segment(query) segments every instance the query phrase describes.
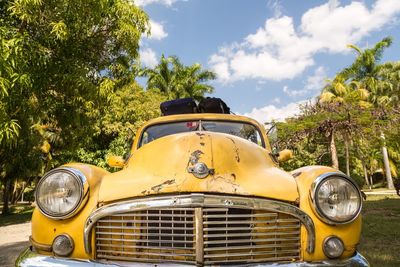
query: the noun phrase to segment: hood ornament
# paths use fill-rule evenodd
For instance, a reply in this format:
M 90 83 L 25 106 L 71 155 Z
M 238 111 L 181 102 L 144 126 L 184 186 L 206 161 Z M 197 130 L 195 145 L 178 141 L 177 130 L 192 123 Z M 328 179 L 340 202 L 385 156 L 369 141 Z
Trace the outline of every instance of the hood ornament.
M 196 177 L 201 179 L 205 178 L 210 174 L 214 174 L 214 169 L 209 169 L 206 164 L 201 162 L 198 162 L 193 165 L 194 166 L 189 166 L 187 169 L 188 172 L 193 174 Z

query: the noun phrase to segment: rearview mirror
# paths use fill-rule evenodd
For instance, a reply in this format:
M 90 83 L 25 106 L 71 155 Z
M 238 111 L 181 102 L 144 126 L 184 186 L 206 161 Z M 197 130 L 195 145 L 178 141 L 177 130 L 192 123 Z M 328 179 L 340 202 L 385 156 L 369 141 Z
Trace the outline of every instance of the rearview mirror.
M 108 156 L 107 162 L 110 167 L 121 168 L 123 168 L 125 164 L 125 159 L 124 161 L 123 157 L 119 156 L 110 156 L 109 158 Z
M 284 162 L 290 160 L 292 157 L 293 159 L 293 154 L 292 150 L 287 149 L 283 149 L 285 150 L 280 151 L 277 159 L 279 163 L 280 162 Z

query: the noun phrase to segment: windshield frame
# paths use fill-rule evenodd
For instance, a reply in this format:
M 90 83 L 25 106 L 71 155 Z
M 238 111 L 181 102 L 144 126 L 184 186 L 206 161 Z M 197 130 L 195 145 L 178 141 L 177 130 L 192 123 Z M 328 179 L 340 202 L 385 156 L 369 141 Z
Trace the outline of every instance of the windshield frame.
M 214 122 L 225 122 L 241 124 L 245 124 L 253 126 L 257 132 L 261 140 L 261 145 L 255 143 L 250 141 L 252 143 L 266 149 L 266 144 L 264 138 L 263 133 L 257 124 L 252 123 L 248 121 L 236 120 L 221 119 L 211 118 L 182 118 L 181 120 L 177 120 L 171 121 L 161 122 L 148 125 L 144 128 L 142 130 L 139 137 L 136 145 L 136 149 L 139 149 L 145 145 L 140 146 L 143 136 L 143 135 L 147 130 L 149 128 L 154 126 L 161 125 L 169 124 L 179 122 L 201 121 L 207 122 L 205 121 Z M 249 140 L 246 139 L 239 136 L 236 137 L 240 138 L 249 141 Z M 231 134 L 229 134 L 221 132 L 215 132 L 229 135 Z M 203 131 L 206 132 L 212 132 L 210 131 Z M 152 142 L 147 143 L 148 144 Z M 191 131 L 194 132 L 196 131 Z

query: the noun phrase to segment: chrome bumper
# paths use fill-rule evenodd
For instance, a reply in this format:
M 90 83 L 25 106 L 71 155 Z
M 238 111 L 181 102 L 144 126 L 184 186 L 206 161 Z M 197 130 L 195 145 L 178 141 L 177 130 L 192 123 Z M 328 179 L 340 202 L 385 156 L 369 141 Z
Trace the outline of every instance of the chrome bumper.
M 177 266 L 192 266 L 194 265 L 174 264 L 161 264 L 141 263 L 107 262 L 98 262 L 86 260 L 78 260 L 62 258 L 56 258 L 54 257 L 41 255 L 34 252 L 29 248 L 20 254 L 16 262 L 16 267 L 50 267 L 54 266 L 61 267 L 122 267 L 120 266 L 128 267 L 132 266 L 139 267 L 164 266 L 172 267 Z M 270 267 L 274 266 L 283 267 L 336 267 L 343 267 L 347 266 L 356 267 L 368 267 L 369 265 L 366 259 L 361 254 L 357 253 L 352 257 L 344 260 L 328 260 L 320 262 L 304 262 L 282 263 L 263 263 L 244 265 L 248 267 Z M 244 266 L 242 263 L 240 266 Z

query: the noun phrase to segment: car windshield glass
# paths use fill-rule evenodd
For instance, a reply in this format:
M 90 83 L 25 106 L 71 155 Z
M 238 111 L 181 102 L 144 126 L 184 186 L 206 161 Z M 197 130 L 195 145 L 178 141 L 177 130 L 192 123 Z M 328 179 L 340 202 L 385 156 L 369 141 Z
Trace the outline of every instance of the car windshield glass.
M 260 134 L 258 129 L 254 126 L 250 124 L 242 122 L 211 121 L 185 121 L 183 122 L 175 122 L 163 124 L 154 125 L 147 128 L 143 133 L 140 140 L 139 147 L 140 147 L 159 138 L 169 135 L 186 132 L 195 131 L 206 131 L 224 133 L 240 137 L 262 146 L 263 146 L 263 142 Z

